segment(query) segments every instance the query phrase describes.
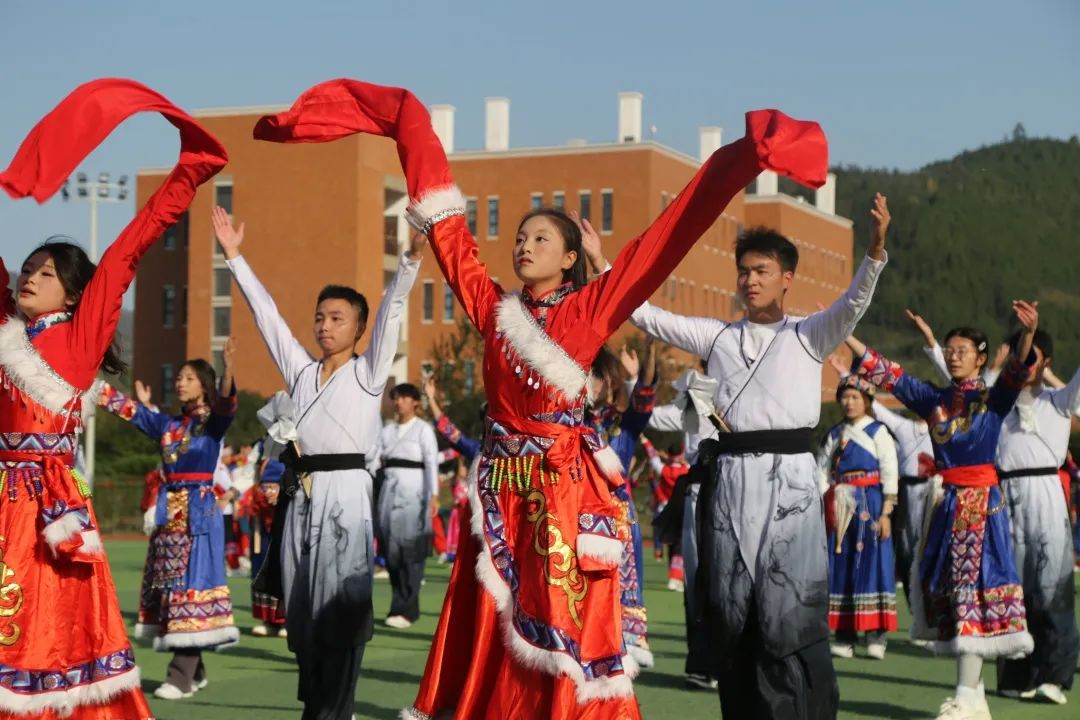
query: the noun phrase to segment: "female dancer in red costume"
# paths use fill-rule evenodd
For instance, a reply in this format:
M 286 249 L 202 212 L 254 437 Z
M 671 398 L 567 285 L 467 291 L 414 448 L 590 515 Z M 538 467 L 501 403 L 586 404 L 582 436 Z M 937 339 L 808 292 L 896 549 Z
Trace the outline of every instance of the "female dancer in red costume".
M 586 286 L 580 231 L 569 217 L 554 210 L 529 214 L 519 228 L 513 250 L 515 271 L 524 286 L 520 293 L 506 293 L 488 274 L 465 222 L 465 198 L 452 181 L 446 159 L 424 106 L 408 91 L 340 79 L 311 88 L 287 112 L 260 120 L 255 137 L 280 142 L 325 142 L 359 131 L 396 138 L 411 197 L 410 219 L 428 235 L 439 265 L 472 322 L 485 338 L 484 379 L 489 408 L 476 488 L 471 498 L 472 534 L 464 534 L 418 698 L 402 715 L 408 718 L 639 718 L 631 680 L 637 669 L 622 643 L 618 568 L 629 529 L 613 491 L 622 482 L 617 458 L 584 420 L 590 364 L 611 334 L 657 289 L 732 198 L 763 169 L 768 168 L 819 186 L 826 173 L 826 141 L 817 124 L 797 122 L 773 110 L 747 114 L 747 137 L 716 152 L 653 225 L 625 246 L 610 271 Z
M 141 719 L 150 717 L 99 535 L 88 487 L 73 469 L 73 455 L 85 408 L 99 367 L 115 372 L 123 366 L 110 351 L 121 310 L 122 296 L 132 281 L 140 255 L 187 209 L 198 186 L 226 164 L 226 150 L 194 120 L 157 93 L 133 81 L 110 79 L 91 82 L 76 89 L 33 129 L 0 179 L 0 184 L 14 199 L 31 195 L 41 203 L 57 191 L 78 164 L 126 117 L 146 109 L 159 112 L 181 131 L 181 158 L 168 178 L 105 253 L 97 270 L 79 247 L 63 242 L 42 244 L 21 266 L 15 298 L 7 285 L 7 269 L 0 263 L 0 551 L 0 718 L 75 718 L 79 720 Z

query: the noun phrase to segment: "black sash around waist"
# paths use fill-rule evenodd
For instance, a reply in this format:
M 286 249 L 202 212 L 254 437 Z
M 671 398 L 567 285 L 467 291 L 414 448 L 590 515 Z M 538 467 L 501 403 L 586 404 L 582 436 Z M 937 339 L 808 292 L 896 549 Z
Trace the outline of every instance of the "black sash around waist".
M 296 453 L 295 446 L 291 444 L 280 454 L 279 460 L 289 469 L 298 474 L 367 468 L 365 454 L 355 453 L 317 454 L 300 456 Z
M 382 462 L 382 469 L 393 468 L 425 469 L 425 464 L 419 461 L 395 458 L 390 458 Z
M 1056 476 L 1058 472 L 1058 468 L 1052 467 L 1044 467 L 1042 468 L 1033 468 L 1004 471 L 998 469 L 998 476 L 999 480 L 1004 480 L 1018 477 L 1035 476 Z
M 765 430 L 725 433 L 719 433 L 712 441 L 716 442 L 716 452 L 721 455 L 762 454 L 766 453 L 790 455 L 813 452 L 813 428 L 799 428 L 797 429 Z
M 899 483 L 902 485 L 912 485 L 925 483 L 929 479 L 928 477 L 914 476 L 901 476 L 899 479 Z

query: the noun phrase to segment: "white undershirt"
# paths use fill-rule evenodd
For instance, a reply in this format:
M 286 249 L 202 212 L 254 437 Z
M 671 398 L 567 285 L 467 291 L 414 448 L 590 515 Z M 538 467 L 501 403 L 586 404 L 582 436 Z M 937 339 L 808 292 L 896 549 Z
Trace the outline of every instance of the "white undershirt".
M 761 324 L 747 321 L 745 325 L 745 332 L 743 344 L 743 350 L 747 358 L 752 362 L 756 361 L 760 355 L 769 344 L 786 320 L 782 320 L 772 323 Z

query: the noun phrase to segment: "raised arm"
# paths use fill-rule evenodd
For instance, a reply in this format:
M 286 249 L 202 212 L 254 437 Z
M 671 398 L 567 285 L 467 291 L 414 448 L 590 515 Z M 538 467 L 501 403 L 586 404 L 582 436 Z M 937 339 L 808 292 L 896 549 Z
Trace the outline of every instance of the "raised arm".
M 891 393 L 907 407 L 924 419 L 930 419 L 940 396 L 940 391 L 930 384 L 906 374 L 900 365 L 891 361 L 853 337 L 849 336 L 846 342 L 853 352 L 852 372 L 865 378 L 880 390 Z
M 134 278 L 137 263 L 150 245 L 171 225 L 178 221 L 193 200 L 197 187 L 218 172 L 228 162 L 224 147 L 192 118 L 155 91 L 132 80 L 106 79 L 91 81 L 76 89 L 34 127 L 15 155 L 10 167 L 0 174 L 0 184 L 14 199 L 31 195 L 42 203 L 56 192 L 76 168 L 123 120 L 142 111 L 158 112 L 180 131 L 180 157 L 170 174 L 103 255 L 97 269 L 84 290 L 72 321 L 70 358 L 78 363 L 80 378 L 70 378 L 82 387 L 90 386 L 113 339 L 120 318 L 122 297 Z
M 1064 416 L 1076 415 L 1080 416 L 1080 368 L 1078 368 L 1068 383 L 1053 390 L 1053 403 L 1058 412 Z
M 481 449 L 481 442 L 464 434 L 450 419 L 448 415 L 443 414 L 437 419 L 436 428 L 441 435 L 470 462 L 478 455 Z
M 154 440 L 159 440 L 167 429 L 171 420 L 170 416 L 152 409 L 148 405 L 137 401 L 107 383 L 102 383 L 102 388 L 97 400 L 98 407 L 130 423 L 139 430 Z
M 1014 312 L 1021 327 L 1020 339 L 998 377 L 989 391 L 987 406 L 991 411 L 1003 416 L 1010 412 L 1018 397 L 1037 359 L 1033 347 L 1035 333 L 1038 327 L 1038 302 L 1013 301 Z
M 419 266 L 421 249 L 426 240 L 421 234 L 413 235 L 412 247 L 400 260 L 397 271 L 386 290 L 376 315 L 369 344 L 364 353 L 370 373 L 370 378 L 357 378 L 370 394 L 378 394 L 382 392 L 389 376 L 398 345 L 406 299 L 414 284 Z M 357 364 L 358 373 L 361 366 Z
M 827 151 L 825 138 L 817 123 L 795 121 L 776 110 L 760 110 L 746 114 L 746 135 L 739 140 L 716 150 L 664 211 L 642 234 L 626 244 L 608 271 L 582 289 L 578 295 L 595 333 L 605 340 L 661 286 L 699 238 L 717 219 L 731 200 L 764 169 L 779 171 L 801 183 L 820 187 L 826 177 Z
M 878 278 L 887 261 L 885 250 L 885 236 L 891 219 L 885 197 L 877 194 L 871 214 L 873 221 L 873 233 L 867 253 L 855 274 L 849 287 L 841 297 L 825 310 L 811 315 L 798 323 L 798 331 L 806 340 L 810 350 L 822 359 L 831 352 L 853 332 L 870 304 Z
M 429 237 L 436 260 L 470 319 L 481 331 L 500 292 L 477 257 L 478 249 L 465 221 L 466 200 L 453 181 L 442 145 L 431 126 L 430 116 L 421 102 L 408 90 L 343 79 L 321 83 L 304 92 L 287 112 L 261 118 L 253 131 L 256 139 L 287 143 L 308 142 L 327 142 L 359 132 L 394 138 L 412 200 L 408 215 L 409 221 Z
M 258 328 L 274 361 L 282 375 L 287 388 L 292 389 L 301 371 L 313 361 L 312 357 L 292 333 L 272 298 L 241 254 L 240 248 L 244 240 L 244 224 L 234 227 L 228 214 L 223 208 L 215 207 L 212 213 L 212 221 L 216 238 L 222 248 L 226 262 L 251 310 Z
M 206 434 L 218 440 L 223 440 L 226 432 L 233 421 L 238 407 L 237 391 L 234 377 L 236 342 L 231 336 L 227 341 L 223 351 L 223 371 L 216 400 L 211 409 L 211 413 L 206 423 L 205 430 Z

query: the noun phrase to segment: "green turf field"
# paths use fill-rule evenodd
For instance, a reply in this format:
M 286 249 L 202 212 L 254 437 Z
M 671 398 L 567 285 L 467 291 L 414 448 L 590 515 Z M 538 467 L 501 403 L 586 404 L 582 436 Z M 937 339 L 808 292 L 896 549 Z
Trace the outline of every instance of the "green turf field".
M 299 717 L 301 707 L 295 699 L 296 669 L 283 639 L 251 637 L 250 597 L 248 579 L 232 579 L 231 584 L 237 621 L 244 633 L 240 645 L 205 657 L 211 685 L 191 699 L 169 702 L 149 697 L 163 677 L 169 655 L 141 646 L 136 649 L 145 691 L 158 718 L 164 720 L 209 720 L 247 718 L 274 720 Z M 840 718 L 934 718 L 940 703 L 954 688 L 954 666 L 950 659 L 933 657 L 906 642 L 907 617 L 901 618 L 901 631 L 890 642 L 887 660 L 854 659 L 837 661 L 841 698 Z M 355 708 L 361 718 L 396 718 L 399 709 L 412 701 L 425 663 L 428 646 L 449 576 L 449 568 L 431 562 L 423 595 L 421 621 L 408 630 L 395 630 L 379 625 L 365 655 Z M 682 689 L 684 646 L 681 596 L 665 589 L 666 569 L 650 559 L 647 564 L 646 598 L 649 610 L 650 640 L 657 664 L 653 669 L 643 670 L 636 682 L 637 695 L 645 718 L 719 718 L 719 703 L 715 693 Z M 129 630 L 133 627 L 145 542 L 115 541 L 106 544 Z M 990 697 L 994 720 L 1047 719 L 1063 720 L 1080 717 L 1080 695 L 1073 694 L 1070 704 L 1061 708 Z M 377 581 L 375 612 L 380 618 L 389 606 L 389 589 L 386 581 Z M 993 669 L 984 674 L 991 689 L 995 683 Z

